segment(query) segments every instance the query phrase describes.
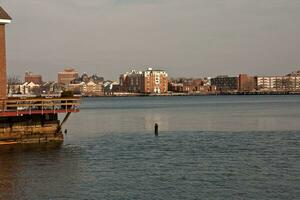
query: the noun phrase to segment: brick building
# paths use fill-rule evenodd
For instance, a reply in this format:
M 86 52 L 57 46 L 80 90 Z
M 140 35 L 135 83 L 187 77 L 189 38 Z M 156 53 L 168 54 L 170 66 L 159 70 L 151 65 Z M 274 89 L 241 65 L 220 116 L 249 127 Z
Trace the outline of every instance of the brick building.
M 219 91 L 234 91 L 238 90 L 238 77 L 220 76 L 215 77 L 217 78 L 212 78 L 211 80 L 211 84 L 212 86 L 216 86 L 216 89 Z
M 210 84 L 207 79 L 203 79 L 199 78 L 195 79 L 191 78 L 180 78 L 176 79 L 172 79 L 170 84 L 169 82 L 169 91 L 176 93 L 206 93 L 211 91 L 211 87 Z
M 40 75 L 34 74 L 31 72 L 26 72 L 25 75 L 25 82 L 31 83 L 29 82 L 31 82 L 35 84 L 42 84 L 42 76 Z
M 246 74 L 240 74 L 239 77 L 239 82 L 238 80 L 239 85 L 238 89 L 240 90 L 238 91 L 249 92 L 254 90 L 257 88 L 257 84 L 256 77 L 250 76 L 249 76 Z
M 124 74 L 121 74 L 119 78 L 119 89 L 121 92 L 136 93 L 142 93 L 149 94 L 154 93 L 159 94 L 168 92 L 168 75 L 166 71 L 162 70 L 153 70 L 152 68 L 148 68 L 147 70 L 142 72 L 142 71 L 131 70 L 131 71 Z
M 11 18 L 1 6 L 0 9 L 0 110 L 4 109 L 1 107 L 3 106 L 2 101 L 3 100 L 7 98 L 7 83 L 6 64 L 6 48 L 5 29 L 5 25 L 11 23 Z
M 152 68 L 148 68 L 147 70 L 143 72 L 144 84 L 144 93 L 150 94 L 151 93 L 155 93 L 160 94 L 169 92 L 168 91 L 168 75 L 166 71 L 162 70 L 153 70 Z
M 143 72 L 134 70 L 131 70 L 131 71 L 124 74 L 121 74 L 119 78 L 119 83 L 120 87 L 119 89 L 124 92 L 135 93 L 144 93 L 144 79 Z

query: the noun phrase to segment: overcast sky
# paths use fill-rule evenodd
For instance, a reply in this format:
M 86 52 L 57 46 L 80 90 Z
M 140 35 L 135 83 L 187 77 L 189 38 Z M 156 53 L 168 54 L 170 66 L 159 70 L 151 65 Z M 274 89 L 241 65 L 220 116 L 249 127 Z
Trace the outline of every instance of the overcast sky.
M 166 69 L 172 77 L 184 76 L 191 77 L 215 76 L 221 74 L 236 75 L 240 73 L 249 73 L 255 75 L 275 75 L 286 74 L 295 70 L 300 70 L 300 0 L 295 0 L 0 0 L 1 6 L 13 17 L 13 23 L 7 26 L 7 51 L 9 74 L 23 75 L 26 70 L 42 74 L 45 80 L 56 79 L 58 71 L 71 66 L 75 68 L 80 72 L 96 73 L 108 79 L 117 79 L 120 73 L 127 71 L 135 66 L 141 70 L 146 66 L 152 66 L 156 68 Z

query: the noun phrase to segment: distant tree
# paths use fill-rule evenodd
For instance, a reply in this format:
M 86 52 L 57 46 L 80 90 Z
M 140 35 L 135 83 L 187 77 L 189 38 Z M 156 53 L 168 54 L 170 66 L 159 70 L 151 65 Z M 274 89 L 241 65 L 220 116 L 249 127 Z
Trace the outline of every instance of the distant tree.
M 7 87 L 8 91 L 8 92 L 12 90 L 13 90 L 14 86 L 16 85 L 20 85 L 22 82 L 19 77 L 20 76 L 13 75 L 9 75 L 8 80 L 7 78 L 8 89 Z
M 8 81 L 8 85 L 15 85 L 23 83 L 22 82 L 20 79 L 20 77 L 15 75 L 10 75 L 8 78 L 7 83 Z

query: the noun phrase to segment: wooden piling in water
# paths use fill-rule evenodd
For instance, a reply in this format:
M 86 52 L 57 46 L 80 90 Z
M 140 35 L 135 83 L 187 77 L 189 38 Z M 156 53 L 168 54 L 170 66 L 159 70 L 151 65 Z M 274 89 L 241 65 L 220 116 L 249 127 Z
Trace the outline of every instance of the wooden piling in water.
M 155 132 L 155 136 L 158 136 L 158 125 L 159 124 L 155 123 L 155 128 L 154 126 Z

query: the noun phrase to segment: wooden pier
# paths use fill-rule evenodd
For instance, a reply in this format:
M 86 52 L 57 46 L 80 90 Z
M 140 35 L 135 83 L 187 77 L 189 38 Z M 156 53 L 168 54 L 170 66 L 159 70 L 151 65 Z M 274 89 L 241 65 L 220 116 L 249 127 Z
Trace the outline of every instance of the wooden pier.
M 27 115 L 34 115 L 47 114 L 54 113 L 52 114 L 59 113 L 74 113 L 79 112 L 79 98 L 76 98 L 72 97 L 70 98 L 35 98 L 13 99 L 9 99 L 0 101 L 1 104 L 0 109 L 0 117 L 9 117 Z
M 0 145 L 7 144 L 41 143 L 56 142 L 63 142 L 62 126 L 67 120 L 71 113 L 75 113 L 79 112 L 80 98 L 71 97 L 69 98 L 38 98 L 10 99 L 0 101 Z M 61 112 L 66 114 L 62 122 L 59 121 L 58 116 Z

